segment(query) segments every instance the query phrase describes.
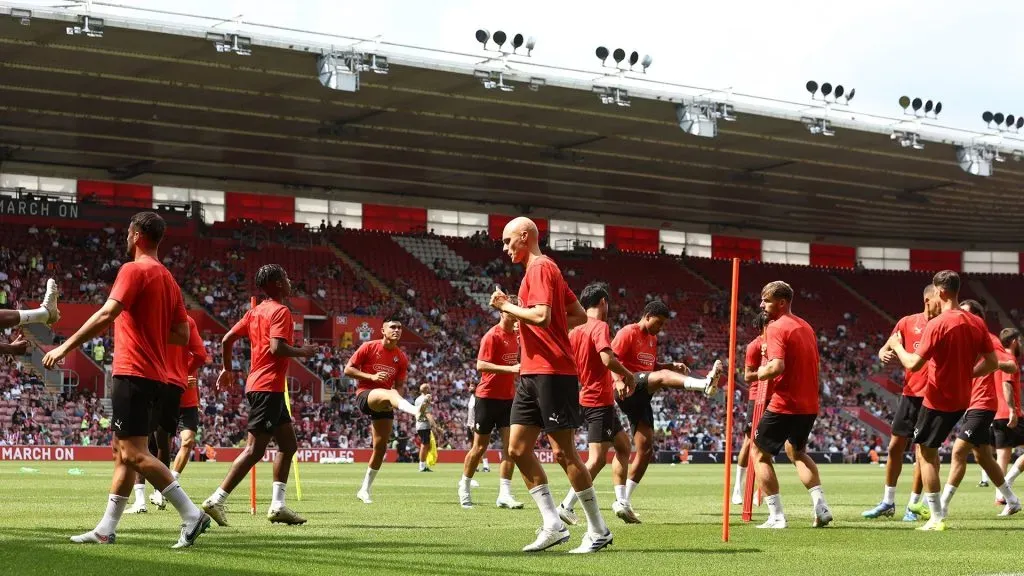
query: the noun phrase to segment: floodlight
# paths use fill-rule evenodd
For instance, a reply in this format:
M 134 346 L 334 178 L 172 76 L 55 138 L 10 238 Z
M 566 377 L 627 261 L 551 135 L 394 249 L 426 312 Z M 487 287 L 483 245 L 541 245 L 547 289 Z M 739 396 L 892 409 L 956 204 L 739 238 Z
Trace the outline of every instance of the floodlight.
M 486 48 L 487 43 L 490 38 L 490 32 L 485 29 L 478 29 L 475 34 L 476 40 L 482 44 Z

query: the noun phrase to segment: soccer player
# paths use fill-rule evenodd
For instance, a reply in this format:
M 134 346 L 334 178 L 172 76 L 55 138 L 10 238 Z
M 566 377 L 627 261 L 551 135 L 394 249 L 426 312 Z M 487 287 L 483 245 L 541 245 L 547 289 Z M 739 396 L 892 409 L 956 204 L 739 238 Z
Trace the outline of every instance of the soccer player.
M 794 463 L 799 477 L 811 496 L 814 509 L 813 527 L 825 527 L 834 519 L 823 492 L 817 466 L 806 453 L 807 441 L 819 411 L 819 357 L 815 333 L 810 325 L 792 312 L 794 291 L 786 282 L 774 281 L 765 285 L 761 294 L 761 306 L 769 321 L 765 335 L 765 364 L 758 369 L 756 379 L 769 385 L 772 395 L 755 432 L 752 449 L 757 479 L 769 509 L 769 519 L 758 528 L 783 529 L 787 527 L 773 459 L 784 446 L 790 461 Z
M 265 264 L 256 273 L 255 284 L 268 298 L 246 312 L 222 339 L 222 367 L 217 380 L 217 387 L 223 390 L 233 385 L 236 377 L 232 368 L 233 347 L 236 341 L 248 337 L 251 347 L 250 368 L 245 388 L 249 411 L 246 446 L 234 461 L 226 477 L 212 495 L 203 502 L 203 509 L 221 526 L 228 526 L 225 503 L 230 494 L 262 458 L 271 439 L 275 441 L 278 448 L 273 467 L 272 500 L 266 516 L 271 523 L 304 524 L 307 520 L 286 506 L 286 488 L 293 456 L 297 449 L 297 439 L 286 403 L 285 390 L 289 359 L 314 356 L 318 348 L 313 345 L 295 346 L 291 345 L 294 330 L 291 312 L 284 302 L 291 293 L 291 285 L 285 269 L 278 264 Z
M 681 362 L 657 363 L 658 353 L 657 336 L 671 316 L 669 308 L 660 300 L 653 300 L 645 306 L 641 320 L 620 329 L 612 341 L 612 349 L 616 357 L 626 369 L 635 375 L 635 388 L 630 396 L 616 400 L 621 411 L 626 415 L 631 427 L 635 452 L 628 473 L 622 505 L 632 512 L 631 497 L 643 478 L 654 453 L 654 414 L 651 402 L 654 394 L 663 388 L 701 391 L 709 398 L 717 393 L 719 381 L 723 372 L 722 362 L 717 360 L 705 378 L 695 378 L 688 376 L 689 368 Z
M 1000 516 L 1014 515 L 1021 510 L 1021 504 L 1010 487 L 1006 485 L 1004 475 L 994 458 L 991 443 L 991 430 L 999 405 L 997 398 L 997 377 L 1001 371 L 1014 371 L 1016 367 L 1011 356 L 1007 354 L 997 337 L 987 332 L 987 327 L 984 323 L 985 310 L 976 300 L 964 300 L 960 305 L 960 309 L 977 317 L 986 328 L 985 334 L 992 343 L 999 365 L 997 370 L 973 380 L 969 405 L 963 419 L 960 431 L 954 443 L 948 480 L 940 498 L 943 518 L 947 517 L 949 505 L 965 474 L 968 454 L 973 452 L 979 465 L 996 485 L 1006 504 Z
M 195 440 L 199 427 L 199 403 L 198 370 L 209 361 L 205 346 L 194 318 L 189 317 L 190 334 L 188 347 L 183 350 L 178 359 L 178 369 L 181 370 L 181 364 L 185 364 L 186 386 L 180 404 L 179 418 L 180 432 L 180 447 L 173 464 L 172 475 L 175 479 L 179 478 L 190 458 L 196 444 Z
M 166 228 L 164 220 L 154 212 L 141 212 L 132 217 L 127 234 L 127 262 L 120 268 L 107 301 L 73 336 L 46 354 L 43 359 L 44 366 L 51 370 L 69 353 L 114 324 L 114 340 L 118 349 L 114 359 L 111 397 L 113 410 L 112 427 L 114 431 L 114 472 L 105 515 L 93 530 L 71 538 L 72 542 L 110 544 L 115 542 L 117 525 L 125 508 L 136 474 L 140 473 L 161 492 L 180 514 L 182 522 L 180 534 L 174 548 L 189 547 L 209 527 L 211 519 L 191 502 L 168 468 L 149 452 L 147 443 L 150 432 L 150 410 L 164 382 L 169 381 L 168 371 L 172 353 L 167 344 L 186 345 L 188 340 L 187 316 L 179 286 L 156 256 Z
M 417 405 L 425 403 L 429 405 L 416 417 L 416 429 L 420 444 L 418 455 L 419 459 L 419 472 L 433 472 L 427 465 L 427 457 L 430 450 L 431 434 L 435 424 L 429 409 L 430 391 L 430 385 L 425 383 L 419 387 L 420 393 L 413 405 Z
M 419 418 L 429 406 L 429 401 L 423 401 L 417 407 L 404 398 L 405 384 L 409 363 L 407 357 L 398 345 L 403 329 L 401 321 L 396 317 L 389 317 L 382 324 L 382 339 L 363 343 L 349 361 L 344 371 L 345 375 L 358 380 L 356 395 L 357 404 L 361 412 L 371 418 L 371 427 L 373 453 L 360 490 L 356 493 L 357 498 L 366 504 L 372 504 L 372 485 L 383 462 L 393 427 L 393 409 L 397 409 Z
M 480 382 L 474 387 L 470 403 L 470 425 L 473 432 L 472 444 L 464 462 L 463 475 L 458 484 L 458 494 L 462 508 L 473 508 L 471 491 L 474 475 L 481 460 L 485 461 L 484 470 L 488 469 L 485 456 L 493 430 L 497 430 L 502 440 L 502 457 L 499 469 L 499 494 L 495 505 L 500 508 L 521 509 L 524 505 L 515 499 L 511 492 L 511 481 L 515 465 L 508 454 L 511 410 L 516 391 L 516 378 L 519 373 L 519 346 L 516 319 L 508 313 L 502 312 L 498 323 L 482 337 L 477 357 L 476 369 L 480 374 Z
M 182 399 L 189 386 L 190 363 L 194 357 L 201 361 L 196 365 L 196 371 L 206 360 L 205 349 L 194 320 L 188 315 L 189 331 L 189 342 L 187 346 L 173 346 L 169 348 L 170 360 L 168 367 L 169 382 L 163 385 L 153 410 L 151 426 L 155 430 L 150 434 L 149 449 L 165 465 L 170 466 L 170 436 L 176 431 L 181 410 Z M 145 479 L 139 475 L 134 486 L 135 504 L 124 512 L 128 514 L 148 513 L 145 495 Z M 154 491 L 150 496 L 150 502 L 162 511 L 167 504 L 159 491 Z M 176 481 L 179 475 L 172 469 L 172 476 Z
M 747 423 L 744 440 L 737 459 L 737 475 L 732 497 L 732 504 L 739 506 L 743 504 L 744 491 L 751 441 L 754 406 L 760 392 L 760 384 L 757 378 L 757 370 L 762 365 L 764 340 L 763 336 L 767 321 L 766 315 L 762 312 L 753 317 L 752 326 L 758 335 L 746 346 L 744 369 L 744 378 L 748 385 L 748 404 Z
M 938 449 L 964 415 L 970 403 L 973 377 L 986 376 L 998 368 L 998 361 L 986 327 L 981 319 L 960 309 L 958 298 L 961 280 L 954 271 L 945 270 L 937 273 L 933 278 L 940 302 L 941 313 L 926 324 L 917 351 L 910 352 L 904 347 L 901 334 L 897 332 L 890 336 L 889 345 L 904 367 L 913 372 L 921 370 L 932 360 L 933 377 L 927 382 L 913 441 L 918 444 L 918 456 L 926 502 L 932 516 L 920 531 L 945 530 L 940 496 L 939 463 Z
M 883 498 L 875 508 L 861 513 L 864 518 L 875 518 L 894 515 L 896 485 L 903 466 L 904 453 L 910 445 L 923 401 L 923 394 L 929 378 L 933 376 L 932 367 L 914 372 L 906 370 L 904 387 L 892 422 Z M 917 350 L 925 327 L 930 320 L 940 313 L 940 304 L 935 287 L 931 283 L 923 289 L 924 311 L 900 318 L 892 333 L 899 333 L 907 348 Z M 908 522 L 917 521 L 920 517 L 910 507 L 919 510 L 926 521 L 931 513 L 920 504 L 922 487 L 919 464 L 915 460 L 911 495 L 903 519 Z M 898 361 L 887 341 L 879 351 L 879 357 L 885 365 Z
M 521 349 L 520 380 L 512 407 L 509 451 L 542 515 L 543 523 L 535 541 L 522 549 L 526 552 L 537 552 L 569 541 L 570 533 L 558 515 L 545 471 L 532 451 L 540 434 L 546 434 L 555 459 L 564 470 L 586 513 L 588 528 L 580 546 L 571 553 L 590 553 L 599 551 L 613 542 L 613 535 L 606 525 L 600 511 L 590 475 L 574 446 L 575 429 L 581 425 L 578 379 L 567 331 L 586 322 L 587 315 L 567 285 L 555 261 L 540 252 L 537 225 L 529 218 L 519 217 L 509 222 L 503 230 L 503 249 L 513 263 L 524 264 L 525 272 L 518 294 L 518 304 L 513 304 L 499 286 L 492 294 L 489 305 L 519 320 Z
M 60 318 L 58 303 L 59 295 L 56 283 L 52 278 L 47 280 L 43 299 L 39 307 L 31 310 L 0 310 L 0 330 L 11 328 L 27 324 L 45 324 L 49 326 L 55 324 Z
M 581 386 L 579 399 L 588 433 L 589 457 L 586 466 L 594 480 L 606 464 L 607 453 L 614 445 L 615 457 L 613 464 L 613 485 L 616 499 L 612 507 L 617 516 L 628 523 L 641 523 L 624 499 L 626 477 L 631 449 L 629 438 L 623 428 L 615 407 L 615 396 L 626 397 L 635 385 L 635 376 L 616 359 L 612 350 L 610 328 L 606 322 L 609 300 L 608 285 L 593 282 L 581 291 L 580 304 L 585 308 L 588 318 L 586 323 L 571 330 L 569 336 L 575 358 Z M 571 488 L 558 510 L 563 521 L 574 525 L 578 521 L 573 509 L 578 498 Z M 613 371 L 620 378 L 613 384 L 612 375 Z
M 1006 353 L 1016 361 L 1018 369 L 1011 372 L 1000 371 L 996 389 L 999 406 L 992 428 L 995 445 L 997 449 L 997 460 L 1001 469 L 1005 471 L 1007 484 L 1011 486 L 1024 468 L 1024 455 L 1018 458 L 1014 466 L 1009 467 L 1014 447 L 1024 446 L 1024 411 L 1021 404 L 1020 371 L 1021 349 L 1021 332 L 1015 328 L 1006 328 L 1001 331 L 999 337 L 1002 346 Z M 1006 504 L 1001 495 L 997 500 L 997 504 Z

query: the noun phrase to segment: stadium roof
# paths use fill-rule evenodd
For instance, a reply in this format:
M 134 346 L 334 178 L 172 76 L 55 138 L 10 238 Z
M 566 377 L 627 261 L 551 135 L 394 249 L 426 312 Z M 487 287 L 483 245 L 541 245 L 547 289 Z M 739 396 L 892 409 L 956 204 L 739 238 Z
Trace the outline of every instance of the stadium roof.
M 457 54 L 267 28 L 261 32 L 248 25 L 252 56 L 218 52 L 206 34 L 231 32 L 198 18 L 195 25 L 106 16 L 103 38 L 65 34 L 79 14 L 33 7 L 30 26 L 9 16 L 10 6 L 0 8 L 0 157 L 6 171 L 137 181 L 197 188 L 231 189 L 336 199 L 536 215 L 725 234 L 764 236 L 836 243 L 1017 250 L 1024 235 L 1024 203 L 1019 201 L 1024 171 L 1017 162 L 996 163 L 992 177 L 970 176 L 958 166 L 956 146 L 982 146 L 1011 158 L 1024 140 L 860 114 L 842 107 L 824 108 L 584 71 L 546 67 L 524 59 L 501 62 L 479 55 Z M 317 81 L 316 56 L 323 52 L 351 50 L 356 49 L 388 57 L 390 74 L 362 73 L 358 92 L 330 91 Z M 679 128 L 674 104 L 695 99 L 731 103 L 738 120 L 719 123 L 716 139 L 689 136 Z M 601 104 L 594 86 L 628 89 L 631 107 Z M 473 71 L 499 71 L 516 91 L 486 90 Z M 800 118 L 828 114 L 835 136 L 812 135 Z M 916 132 L 925 149 L 902 148 L 888 137 L 894 129 Z M 544 79 L 539 90 L 527 89 L 530 78 Z

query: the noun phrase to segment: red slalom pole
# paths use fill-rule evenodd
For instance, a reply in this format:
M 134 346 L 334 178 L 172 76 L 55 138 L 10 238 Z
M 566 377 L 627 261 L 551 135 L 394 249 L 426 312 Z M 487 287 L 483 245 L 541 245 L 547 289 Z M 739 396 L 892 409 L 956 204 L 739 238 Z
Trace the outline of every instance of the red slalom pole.
M 730 505 L 731 469 L 733 449 L 733 418 L 735 387 L 737 326 L 738 316 L 739 268 L 740 262 L 739 258 L 734 258 L 732 268 L 732 284 L 729 339 L 728 382 L 726 403 L 727 405 L 725 435 L 725 474 L 723 490 L 723 505 L 722 536 L 723 542 L 729 542 L 730 522 Z
M 250 513 L 255 516 L 257 507 L 256 500 L 257 487 L 256 478 L 256 471 L 257 465 L 254 464 L 250 471 Z M 255 308 L 257 305 L 257 297 L 251 297 L 250 302 L 251 308 Z

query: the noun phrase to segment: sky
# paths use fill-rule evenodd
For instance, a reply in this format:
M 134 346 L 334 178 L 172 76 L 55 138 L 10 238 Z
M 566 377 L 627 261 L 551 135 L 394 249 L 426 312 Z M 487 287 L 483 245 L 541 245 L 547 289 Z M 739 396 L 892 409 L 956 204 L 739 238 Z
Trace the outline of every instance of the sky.
M 533 59 L 538 63 L 601 71 L 594 50 L 599 45 L 652 55 L 650 79 L 801 102 L 810 98 L 803 85 L 811 79 L 857 89 L 850 110 L 895 117 L 903 114 L 896 101 L 902 95 L 943 102 L 939 125 L 983 131 L 982 111 L 1019 115 L 1024 114 L 1024 76 L 1016 67 L 1016 57 L 1024 53 L 1024 34 L 1017 34 L 1015 24 L 1024 20 L 1024 3 L 1019 0 L 861 0 L 842 2 L 823 0 L 715 0 L 711 3 L 670 0 L 632 2 L 563 0 L 374 0 L 370 2 L 301 0 L 111 0 L 119 4 L 230 19 L 242 15 L 245 21 L 366 38 L 382 35 L 384 41 L 483 55 L 473 36 L 478 27 L 537 37 Z M 72 3 L 55 0 L 32 0 L 34 4 L 53 6 Z M 94 6 L 95 11 L 118 12 L 106 6 Z

